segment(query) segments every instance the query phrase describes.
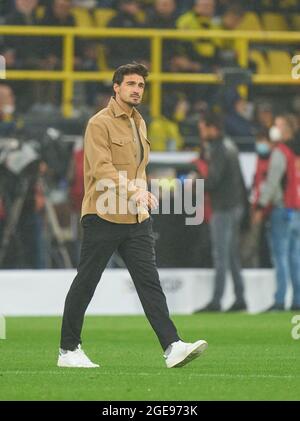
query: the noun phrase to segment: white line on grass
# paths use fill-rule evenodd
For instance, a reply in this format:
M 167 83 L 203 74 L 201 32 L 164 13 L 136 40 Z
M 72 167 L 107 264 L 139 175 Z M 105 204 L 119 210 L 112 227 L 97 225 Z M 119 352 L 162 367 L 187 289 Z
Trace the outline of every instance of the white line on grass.
M 284 375 L 262 374 L 246 374 L 204 373 L 188 373 L 184 369 L 180 371 L 188 375 L 188 377 L 212 377 L 235 378 L 242 378 L 246 379 L 253 378 L 282 378 L 289 379 L 300 378 L 300 375 Z M 42 375 L 40 374 L 59 375 L 74 374 L 78 373 L 78 369 L 64 369 L 60 368 L 59 370 L 43 370 L 37 371 L 15 370 L 9 370 L 0 372 L 0 375 L 6 375 L 4 374 L 13 375 L 11 374 L 20 375 Z M 155 373 L 142 373 L 128 372 L 124 373 L 120 372 L 116 373 L 108 372 L 101 370 L 88 370 L 84 369 L 86 373 L 93 374 L 101 373 L 101 375 L 118 376 L 147 376 L 152 377 L 164 375 L 169 375 L 167 376 L 178 374 L 178 370 L 167 371 Z

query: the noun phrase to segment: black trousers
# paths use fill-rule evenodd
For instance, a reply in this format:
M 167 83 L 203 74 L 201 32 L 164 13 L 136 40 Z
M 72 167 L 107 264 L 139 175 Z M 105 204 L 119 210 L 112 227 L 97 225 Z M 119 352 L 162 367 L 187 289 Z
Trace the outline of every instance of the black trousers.
M 159 340 L 164 351 L 172 343 L 180 339 L 173 323 L 170 318 L 165 296 L 161 287 L 155 259 L 154 242 L 152 227 L 152 220 L 149 218 L 141 223 L 131 224 L 118 224 L 109 222 L 95 215 L 87 215 L 82 218 L 83 236 L 78 272 L 71 286 L 66 298 L 63 316 L 60 347 L 66 350 L 74 350 L 81 342 L 81 334 L 85 312 L 91 300 L 105 268 L 114 251 L 118 250 L 128 269 L 134 283 L 146 315 Z

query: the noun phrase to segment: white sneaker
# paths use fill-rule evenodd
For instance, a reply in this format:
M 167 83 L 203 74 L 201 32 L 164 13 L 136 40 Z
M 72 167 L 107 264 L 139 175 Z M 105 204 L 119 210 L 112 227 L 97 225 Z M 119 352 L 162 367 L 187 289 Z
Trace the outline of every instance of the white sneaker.
M 78 347 L 73 351 L 66 351 L 64 352 L 60 350 L 57 366 L 60 367 L 81 368 L 95 368 L 100 366 L 91 362 L 82 349 L 80 345 L 78 345 Z
M 208 343 L 204 340 L 199 340 L 193 343 L 186 343 L 182 341 L 178 341 L 171 344 L 166 351 L 164 357 L 166 360 L 166 364 L 167 368 L 181 367 L 198 357 L 203 353 L 208 346 Z

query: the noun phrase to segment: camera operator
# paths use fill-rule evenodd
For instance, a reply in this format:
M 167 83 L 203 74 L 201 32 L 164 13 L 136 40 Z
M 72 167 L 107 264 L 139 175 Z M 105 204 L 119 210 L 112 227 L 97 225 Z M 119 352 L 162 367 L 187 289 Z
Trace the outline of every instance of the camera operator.
M 1 155 L 0 212 L 0 245 L 1 253 L 0 266 L 8 267 L 45 268 L 45 249 L 43 239 L 43 228 L 44 194 L 39 180 L 40 176 L 46 172 L 46 166 L 40 159 L 34 145 L 30 142 L 21 142 L 22 136 L 22 125 L 15 112 L 15 96 L 10 86 L 6 84 L 0 84 L 0 121 Z

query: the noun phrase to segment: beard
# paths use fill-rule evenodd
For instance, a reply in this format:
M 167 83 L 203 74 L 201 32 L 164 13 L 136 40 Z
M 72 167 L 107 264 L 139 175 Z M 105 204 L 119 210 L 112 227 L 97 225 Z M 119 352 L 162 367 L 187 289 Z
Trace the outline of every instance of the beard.
M 141 99 L 139 98 L 135 99 L 137 100 L 129 99 L 128 101 L 124 101 L 126 104 L 132 107 L 134 106 L 138 106 L 141 102 Z
M 130 95 L 124 95 L 123 99 L 121 95 L 120 94 L 120 99 L 129 106 L 136 106 L 140 104 L 142 100 L 142 97 L 140 96 L 133 96 L 132 94 Z

